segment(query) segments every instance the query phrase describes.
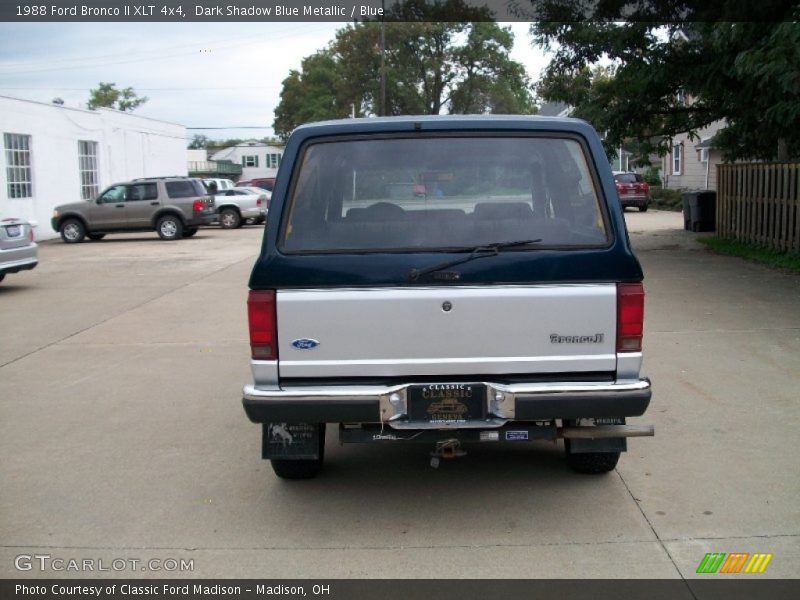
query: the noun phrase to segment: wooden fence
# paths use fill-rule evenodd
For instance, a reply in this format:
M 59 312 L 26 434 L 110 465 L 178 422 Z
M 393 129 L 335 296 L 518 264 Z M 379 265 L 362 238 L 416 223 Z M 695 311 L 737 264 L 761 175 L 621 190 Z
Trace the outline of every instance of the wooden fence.
M 721 237 L 783 251 L 800 252 L 800 163 L 741 163 L 737 164 L 722 164 L 717 166 L 717 198 L 716 221 L 717 233 Z

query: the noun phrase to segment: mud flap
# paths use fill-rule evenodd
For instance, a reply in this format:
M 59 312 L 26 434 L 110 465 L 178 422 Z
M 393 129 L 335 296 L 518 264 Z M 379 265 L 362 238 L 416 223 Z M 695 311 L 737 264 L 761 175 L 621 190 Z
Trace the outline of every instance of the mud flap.
M 262 423 L 262 459 L 315 460 L 320 458 L 322 445 L 324 441 L 322 430 L 323 424 L 291 423 Z
M 569 452 L 574 454 L 591 453 L 602 453 L 627 452 L 627 441 L 625 437 L 619 438 L 590 439 L 574 438 L 569 440 Z M 592 419 L 595 425 L 623 425 L 627 422 L 624 417 L 617 418 L 598 418 Z M 578 425 L 579 421 L 571 421 L 570 424 Z

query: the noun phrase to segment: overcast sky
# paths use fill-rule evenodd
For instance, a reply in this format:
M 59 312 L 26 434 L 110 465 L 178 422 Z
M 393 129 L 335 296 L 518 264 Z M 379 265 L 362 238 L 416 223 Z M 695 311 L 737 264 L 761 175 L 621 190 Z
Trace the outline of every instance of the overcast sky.
M 101 82 L 115 82 L 119 88 L 130 86 L 150 100 L 136 110 L 136 114 L 194 127 L 258 126 L 262 129 L 188 130 L 188 137 L 200 132 L 214 138 L 269 136 L 283 80 L 291 68 L 299 68 L 302 58 L 325 46 L 344 23 L 235 23 L 0 23 L 0 95 L 50 102 L 54 97 L 61 97 L 69 107 L 85 105 L 91 88 Z M 516 38 L 512 56 L 526 66 L 531 77 L 535 80 L 547 61 L 540 50 L 531 48 L 527 23 L 512 23 Z

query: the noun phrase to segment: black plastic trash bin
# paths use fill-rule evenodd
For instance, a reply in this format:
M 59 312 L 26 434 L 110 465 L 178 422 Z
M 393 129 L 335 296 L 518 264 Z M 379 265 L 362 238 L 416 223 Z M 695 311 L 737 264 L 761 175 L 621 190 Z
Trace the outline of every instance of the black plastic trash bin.
M 682 194 L 684 221 L 684 228 L 696 232 L 706 232 L 715 231 L 716 227 L 716 192 L 712 190 L 699 190 Z

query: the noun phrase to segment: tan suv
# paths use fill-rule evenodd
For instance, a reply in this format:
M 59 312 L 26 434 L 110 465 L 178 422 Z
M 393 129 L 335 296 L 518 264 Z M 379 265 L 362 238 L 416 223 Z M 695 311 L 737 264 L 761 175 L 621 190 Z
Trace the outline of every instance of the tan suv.
M 201 179 L 176 176 L 174 177 L 144 178 L 112 185 L 94 199 L 57 206 L 50 222 L 53 229 L 58 232 L 65 243 L 79 243 L 87 237 L 91 240 L 100 240 L 108 233 L 147 230 L 155 230 L 162 240 L 173 240 L 194 235 L 200 225 L 210 224 L 216 217 L 215 200 L 207 192 Z

